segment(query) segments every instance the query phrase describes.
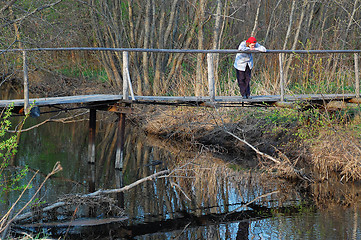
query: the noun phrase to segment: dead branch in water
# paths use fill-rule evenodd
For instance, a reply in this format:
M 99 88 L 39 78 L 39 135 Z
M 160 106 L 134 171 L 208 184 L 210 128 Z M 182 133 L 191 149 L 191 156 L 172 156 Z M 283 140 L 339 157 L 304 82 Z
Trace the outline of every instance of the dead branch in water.
M 278 168 L 283 170 L 284 171 L 291 171 L 291 173 L 295 175 L 299 178 L 303 180 L 305 180 L 309 182 L 314 182 L 314 181 L 293 166 L 292 165 L 289 160 L 288 162 L 281 161 L 267 154 L 260 151 L 252 145 L 245 140 L 240 138 L 234 134 L 225 129 L 224 128 L 225 133 L 227 133 L 248 146 L 260 156 L 270 160 L 275 163 Z
M 281 164 L 282 163 L 278 160 L 267 154 L 260 151 L 252 145 L 246 141 L 240 138 L 234 134 L 226 130 L 224 130 L 226 133 L 234 137 L 235 138 L 248 146 L 258 154 L 261 156 L 266 158 L 272 161 L 277 164 Z
M 256 201 L 262 198 L 264 198 L 280 192 L 281 191 L 278 190 L 268 193 L 262 195 L 257 197 L 249 202 L 246 203 L 239 207 L 238 207 L 232 211 L 230 211 L 227 215 L 231 214 L 237 211 L 242 208 L 247 207 Z
M 129 190 L 142 183 L 147 181 L 154 180 L 160 176 L 169 175 L 170 171 L 171 170 L 165 170 L 158 172 L 147 177 L 140 179 L 137 181 L 133 183 L 122 188 L 117 189 L 103 190 L 101 189 L 95 192 L 87 194 L 82 195 L 78 195 L 77 197 L 82 198 L 91 198 L 100 195 L 105 194 L 120 193 Z M 41 208 L 41 212 L 47 212 L 52 210 L 56 208 L 62 207 L 68 205 L 69 203 L 64 201 L 60 201 L 53 204 L 42 209 Z M 28 212 L 26 213 L 18 216 L 13 219 L 13 221 L 19 221 L 34 217 L 34 212 Z
M 140 179 L 137 181 L 129 185 L 119 189 L 101 190 L 101 189 L 93 193 L 88 194 L 84 195 L 85 197 L 89 196 L 90 197 L 102 194 L 107 194 L 118 193 L 126 191 L 144 182 L 152 180 L 155 180 L 158 176 L 167 175 L 170 173 L 170 170 L 164 170 L 157 173 L 151 175 L 147 177 Z

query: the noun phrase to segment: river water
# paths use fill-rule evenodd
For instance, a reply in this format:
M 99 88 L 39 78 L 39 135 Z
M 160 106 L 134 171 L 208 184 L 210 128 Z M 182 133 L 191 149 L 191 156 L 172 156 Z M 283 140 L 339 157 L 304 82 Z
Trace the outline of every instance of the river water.
M 58 122 L 49 122 L 21 134 L 19 151 L 12 165 L 19 167 L 29 165 L 30 172 L 21 184 L 26 184 L 36 170 L 40 171 L 34 179 L 33 188 L 24 195 L 21 203 L 25 203 L 34 193 L 56 162 L 60 162 L 64 170 L 47 181 L 38 194 L 37 201 L 50 204 L 67 194 L 83 194 L 102 189 L 118 188 L 165 169 L 176 170 L 170 178 L 161 178 L 141 184 L 124 193 L 110 196 L 119 201 L 115 204 L 123 208 L 128 219 L 125 223 L 114 223 L 98 226 L 67 229 L 56 228 L 56 234 L 67 234 L 68 238 L 86 238 L 111 239 L 115 238 L 154 239 L 361 239 L 360 208 L 355 204 L 343 204 L 348 197 L 355 198 L 349 201 L 357 202 L 360 187 L 355 184 L 350 185 L 334 184 L 314 184 L 307 188 L 281 180 L 275 180 L 239 164 L 232 163 L 225 161 L 221 155 L 210 152 L 205 148 L 201 148 L 197 151 L 181 144 L 146 135 L 143 131 L 128 123 L 126 129 L 124 167 L 121 171 L 114 168 L 117 133 L 116 117 L 108 114 L 98 114 L 98 120 L 107 117 L 107 121 L 97 121 L 96 148 L 96 164 L 88 164 L 88 113 L 79 112 L 80 117 L 68 123 Z M 79 216 L 83 219 L 100 219 L 110 217 L 95 208 L 79 210 Z M 28 118 L 24 130 L 42 122 L 58 113 L 47 113 L 38 118 Z M 5 195 L 0 206 L 2 215 L 15 200 L 15 195 Z

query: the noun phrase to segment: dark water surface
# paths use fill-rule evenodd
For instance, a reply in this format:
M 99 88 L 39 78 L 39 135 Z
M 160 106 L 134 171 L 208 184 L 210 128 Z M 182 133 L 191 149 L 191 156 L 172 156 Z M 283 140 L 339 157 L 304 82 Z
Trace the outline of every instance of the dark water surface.
M 57 161 L 59 160 L 64 170 L 46 182 L 37 199 L 49 203 L 55 202 L 59 197 L 67 194 L 86 193 L 101 189 L 118 188 L 164 169 L 185 169 L 175 173 L 173 178 L 164 178 L 142 184 L 128 191 L 123 195 L 111 195 L 118 200 L 118 205 L 125 208 L 125 212 L 129 219 L 126 223 L 127 227 L 123 227 L 119 224 L 109 224 L 98 227 L 78 228 L 69 232 L 68 238 L 72 237 L 71 233 L 81 234 L 73 237 L 107 239 L 129 237 L 136 239 L 361 239 L 360 207 L 346 207 L 335 204 L 325 207 L 327 202 L 333 203 L 332 186 L 327 189 L 322 185 L 311 186 L 312 192 L 306 193 L 296 186 L 280 180 L 276 181 L 265 177 L 261 174 L 235 165 L 231 166 L 219 158 L 215 157 L 204 148 L 200 154 L 178 144 L 147 136 L 140 130 L 128 124 L 126 130 L 124 169 L 120 171 L 114 169 L 117 129 L 116 119 L 113 115 L 106 121 L 97 121 L 96 150 L 96 164 L 88 164 L 88 113 L 83 120 L 69 123 L 51 122 L 21 134 L 19 151 L 14 164 L 18 166 L 28 165 L 30 169 L 41 170 L 33 182 L 33 188 L 27 192 L 22 201 L 30 199 L 33 194 Z M 45 114 L 39 118 L 29 118 L 24 129 L 39 123 L 57 113 Z M 8 202 L 15 202 L 15 196 L 9 195 L 4 197 L 0 207 L 2 215 L 9 206 Z M 341 190 L 357 193 L 360 188 L 353 185 Z M 252 208 L 241 206 L 254 200 Z M 83 211 L 81 217 L 88 218 L 88 211 Z M 95 218 L 105 218 L 102 214 L 96 213 Z M 99 113 L 98 120 L 104 117 Z M 29 177 L 22 182 L 26 184 Z

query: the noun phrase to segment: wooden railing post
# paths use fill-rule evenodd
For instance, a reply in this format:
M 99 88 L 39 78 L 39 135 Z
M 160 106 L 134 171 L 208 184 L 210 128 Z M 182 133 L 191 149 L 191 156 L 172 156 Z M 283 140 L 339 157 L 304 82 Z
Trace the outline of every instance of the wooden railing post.
M 355 88 L 356 98 L 359 98 L 360 96 L 360 89 L 359 74 L 358 57 L 358 53 L 354 53 L 355 69 Z
M 123 99 L 128 99 L 129 95 L 129 79 L 128 81 L 129 73 L 128 75 L 129 67 L 129 52 L 125 51 L 123 51 Z
M 28 65 L 27 60 L 26 51 L 23 51 L 23 69 L 24 87 L 24 113 L 27 114 L 29 113 L 30 109 L 29 99 L 29 95 L 28 74 Z
M 283 66 L 283 54 L 281 53 L 279 53 L 279 58 L 280 74 L 280 83 L 281 99 L 280 99 L 282 103 L 284 100 L 284 83 Z
M 209 91 L 210 101 L 215 101 L 215 83 L 214 70 L 213 53 L 207 53 L 208 72 L 208 77 Z

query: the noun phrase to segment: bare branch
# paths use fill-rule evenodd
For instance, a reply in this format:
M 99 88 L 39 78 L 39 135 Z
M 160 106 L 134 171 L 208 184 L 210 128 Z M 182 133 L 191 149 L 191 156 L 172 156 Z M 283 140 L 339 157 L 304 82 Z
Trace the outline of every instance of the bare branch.
M 80 116 L 84 115 L 89 112 L 88 111 L 72 116 L 65 118 L 57 119 L 53 119 L 54 116 L 50 118 L 45 120 L 42 122 L 26 129 L 18 130 L 9 130 L 6 132 L 13 133 L 20 133 L 29 131 L 42 125 L 48 122 L 56 122 L 69 123 L 69 121 L 67 120 L 73 119 Z M 60 114 L 59 112 L 55 117 L 56 116 Z
M 24 211 L 34 199 L 44 185 L 47 180 L 53 175 L 59 172 L 60 171 L 62 171 L 62 167 L 60 164 L 60 162 L 57 162 L 54 166 L 52 172 L 49 173 L 43 181 L 37 190 L 30 199 L 18 212 L 11 220 L 8 220 L 5 226 L 6 227 L 1 228 L 0 231 L 1 232 L 7 228 L 13 221 L 16 221 L 22 211 Z M 25 190 L 27 189 L 33 179 L 32 178 Z M 23 193 L 22 193 L 19 198 L 18 200 L 20 200 L 21 197 Z M 16 204 L 12 205 L 15 206 L 15 205 Z
M 21 17 L 7 23 L 1 26 L 2 28 L 14 23 L 19 22 L 34 14 L 43 10 L 54 6 L 58 4 L 64 0 L 59 0 L 53 3 L 49 4 L 39 7 L 36 9 L 32 11 Z
M 224 130 L 226 133 L 232 136 L 238 140 L 242 142 L 248 146 L 258 154 L 262 156 L 263 157 L 265 157 L 270 160 L 274 162 L 275 163 L 280 164 L 282 163 L 278 160 L 267 154 L 260 151 L 252 145 L 245 140 L 244 140 L 240 138 L 234 134 L 226 130 Z
M 235 212 L 239 209 L 243 208 L 248 206 L 259 199 L 275 194 L 280 192 L 281 191 L 278 190 L 268 193 L 262 195 L 257 197 L 251 201 L 245 204 L 244 204 L 241 206 L 228 213 L 227 214 L 227 215 Z
M 14 4 L 17 0 L 12 0 L 6 4 L 1 10 L 0 8 L 0 13 L 1 13 L 7 9 Z

